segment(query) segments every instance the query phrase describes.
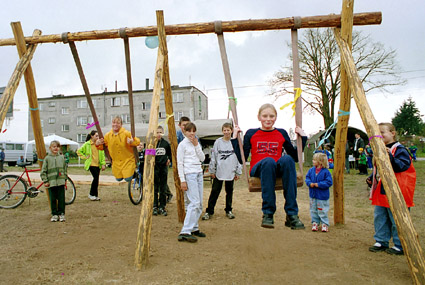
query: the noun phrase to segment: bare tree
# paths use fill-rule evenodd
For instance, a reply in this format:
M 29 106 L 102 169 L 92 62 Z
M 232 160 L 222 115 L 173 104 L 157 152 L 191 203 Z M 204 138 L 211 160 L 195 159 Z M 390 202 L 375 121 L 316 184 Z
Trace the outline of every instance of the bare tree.
M 340 55 L 339 50 L 331 29 L 309 29 L 304 31 L 303 37 L 298 43 L 300 66 L 301 80 L 305 110 L 318 113 L 323 117 L 325 128 L 327 128 L 334 122 L 335 106 L 335 101 L 340 93 Z M 354 30 L 352 42 L 352 51 L 358 72 L 366 92 L 376 89 L 385 90 L 389 86 L 405 84 L 405 81 L 399 75 L 399 69 L 396 63 L 396 51 L 391 49 L 387 51 L 381 43 L 372 41 L 370 36 L 365 36 L 360 32 Z M 269 82 L 271 89 L 271 95 L 277 98 L 289 94 L 293 95 L 292 72 L 292 64 L 291 67 L 284 67 L 275 73 L 273 77 Z

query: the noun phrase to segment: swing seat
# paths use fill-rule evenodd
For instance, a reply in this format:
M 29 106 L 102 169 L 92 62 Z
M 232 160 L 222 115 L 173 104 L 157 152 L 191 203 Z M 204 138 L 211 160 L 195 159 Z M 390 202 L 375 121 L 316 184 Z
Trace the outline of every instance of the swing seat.
M 249 184 L 249 192 L 261 192 L 261 182 L 260 178 L 256 177 L 250 177 L 248 182 Z M 281 180 L 280 178 L 276 180 L 275 189 L 275 191 L 282 190 L 283 190 L 282 179 Z M 297 171 L 297 187 L 302 187 L 303 185 L 303 177 L 300 172 L 299 174 Z

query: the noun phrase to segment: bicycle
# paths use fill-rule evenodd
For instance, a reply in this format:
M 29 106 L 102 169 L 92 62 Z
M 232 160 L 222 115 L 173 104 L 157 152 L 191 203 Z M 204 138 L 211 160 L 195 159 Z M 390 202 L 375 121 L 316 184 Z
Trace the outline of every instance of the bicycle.
M 45 183 L 41 182 L 36 188 L 32 183 L 29 174 L 30 172 L 34 172 L 41 171 L 41 168 L 37 169 L 32 169 L 28 170 L 25 163 L 25 165 L 19 165 L 24 168 L 23 173 L 19 176 L 11 174 L 5 175 L 0 178 L 0 208 L 12 209 L 17 207 L 22 204 L 25 200 L 27 196 L 30 198 L 35 198 L 39 193 L 43 193 L 45 191 L 38 189 Z M 75 200 L 76 196 L 76 189 L 74 184 L 72 180 L 68 177 L 65 183 L 65 204 L 68 205 L 72 204 Z M 22 177 L 26 174 L 27 180 Z
M 138 170 L 133 177 L 132 181 L 128 182 L 128 193 L 130 200 L 134 205 L 138 205 L 142 200 L 143 196 L 143 173 L 141 173 L 141 168 L 140 170 L 138 166 Z

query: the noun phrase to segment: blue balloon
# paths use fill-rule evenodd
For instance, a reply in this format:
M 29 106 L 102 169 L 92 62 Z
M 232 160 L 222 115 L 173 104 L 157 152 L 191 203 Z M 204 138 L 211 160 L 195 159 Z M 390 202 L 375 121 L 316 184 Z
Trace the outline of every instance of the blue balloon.
M 153 49 L 157 48 L 159 45 L 159 43 L 158 36 L 148 36 L 150 37 L 146 37 L 145 42 L 145 44 L 148 48 Z

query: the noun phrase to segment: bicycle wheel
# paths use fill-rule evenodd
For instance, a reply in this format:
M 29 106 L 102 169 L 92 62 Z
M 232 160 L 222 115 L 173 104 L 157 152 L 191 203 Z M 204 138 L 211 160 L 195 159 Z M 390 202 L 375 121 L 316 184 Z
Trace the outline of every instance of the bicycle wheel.
M 14 175 L 5 175 L 0 178 L 0 208 L 8 208 L 12 209 L 17 207 L 23 203 L 27 196 L 27 185 L 25 181 L 18 176 Z
M 128 193 L 130 200 L 134 205 L 138 205 L 141 202 L 143 194 L 143 181 L 141 175 L 138 173 L 137 172 L 137 177 L 132 179 L 132 181 L 128 182 Z
M 74 184 L 72 180 L 68 177 L 65 184 L 65 204 L 68 205 L 72 204 L 75 201 L 76 197 L 76 189 Z

